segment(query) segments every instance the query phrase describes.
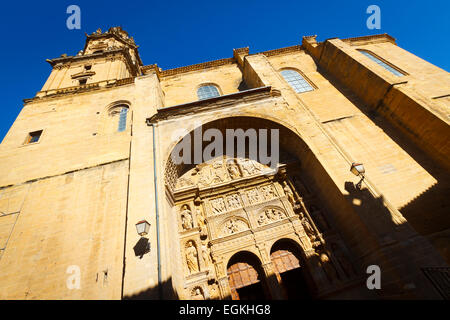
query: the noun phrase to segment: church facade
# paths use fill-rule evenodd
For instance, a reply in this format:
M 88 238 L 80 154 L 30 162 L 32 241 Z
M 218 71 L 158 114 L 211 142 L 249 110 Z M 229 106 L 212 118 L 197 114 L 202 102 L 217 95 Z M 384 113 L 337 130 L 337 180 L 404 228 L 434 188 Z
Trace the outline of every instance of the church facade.
M 233 49 L 232 57 L 168 70 L 142 63 L 135 40 L 118 26 L 103 32 L 99 30 L 87 36 L 84 49 L 74 56 L 65 55 L 48 61 L 53 70 L 36 96 L 25 100 L 23 108 L 0 145 L 0 299 L 448 299 L 450 251 L 449 186 L 450 161 L 449 126 L 450 74 L 399 47 L 391 36 L 385 34 L 346 39 L 333 38 L 318 43 L 315 36 L 304 37 L 300 45 L 251 54 L 248 48 Z M 262 149 L 278 154 L 271 166 L 261 160 Z M 354 163 L 363 164 L 365 172 L 357 176 L 349 170 Z M 232 137 L 233 147 L 225 137 L 229 132 L 240 133 Z M 148 223 L 148 232 L 138 233 L 137 228 Z

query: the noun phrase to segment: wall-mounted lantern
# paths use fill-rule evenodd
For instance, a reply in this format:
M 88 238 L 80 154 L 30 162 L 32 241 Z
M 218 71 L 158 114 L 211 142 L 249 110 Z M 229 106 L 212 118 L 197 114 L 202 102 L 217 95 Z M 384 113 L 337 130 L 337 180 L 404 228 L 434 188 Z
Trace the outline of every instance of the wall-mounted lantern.
M 148 234 L 150 226 L 150 225 L 146 220 L 142 220 L 137 223 L 136 224 L 136 229 L 138 234 L 142 237 Z
M 362 163 L 354 163 L 356 162 L 352 163 L 350 170 L 355 176 L 360 176 L 361 178 L 361 180 L 357 183 L 356 187 L 360 190 L 361 190 L 361 186 L 365 176 L 364 177 L 365 169 Z

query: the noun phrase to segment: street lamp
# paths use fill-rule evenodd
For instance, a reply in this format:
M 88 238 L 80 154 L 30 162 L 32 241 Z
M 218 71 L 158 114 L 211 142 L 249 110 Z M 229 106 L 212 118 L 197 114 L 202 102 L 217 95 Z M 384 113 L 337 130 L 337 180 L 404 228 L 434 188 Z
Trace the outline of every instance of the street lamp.
M 365 177 L 364 175 L 365 171 L 364 167 L 362 163 L 354 163 L 356 162 L 352 163 L 350 170 L 355 176 L 361 176 L 361 180 L 357 183 L 356 187 L 360 190 L 361 190 L 361 184 Z
M 150 225 L 146 220 L 142 220 L 137 223 L 136 224 L 136 229 L 138 234 L 142 237 L 148 234 L 149 229 Z

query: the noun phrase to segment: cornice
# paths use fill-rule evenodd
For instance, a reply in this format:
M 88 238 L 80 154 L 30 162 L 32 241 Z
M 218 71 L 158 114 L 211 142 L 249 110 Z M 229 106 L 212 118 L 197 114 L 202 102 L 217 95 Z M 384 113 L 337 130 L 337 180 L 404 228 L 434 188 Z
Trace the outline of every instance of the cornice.
M 210 110 L 231 106 L 241 102 L 251 102 L 264 99 L 281 96 L 281 93 L 269 86 L 251 89 L 235 93 L 212 98 L 203 100 L 196 101 L 184 104 L 160 108 L 157 109 L 157 113 L 151 117 L 146 119 L 147 124 L 149 125 L 178 116 Z
M 55 90 L 51 90 L 46 92 L 47 94 L 43 96 L 37 96 L 33 98 L 23 99 L 24 105 L 31 103 L 65 96 L 73 94 L 76 94 L 90 92 L 118 87 L 131 84 L 134 84 L 134 77 L 133 77 L 112 81 L 104 81 L 82 85 L 69 87 Z
M 139 66 L 133 64 L 132 60 L 127 48 L 119 48 L 105 51 L 100 53 L 95 53 L 87 55 L 67 56 L 63 56 L 58 58 L 52 59 L 48 59 L 46 60 L 53 68 L 58 69 L 68 67 L 71 63 L 90 59 L 103 57 L 106 58 L 118 54 L 122 55 L 125 59 L 127 65 L 131 74 L 135 76 L 140 75 L 140 71 Z
M 364 36 L 341 39 L 344 42 L 348 43 L 352 45 L 358 45 L 377 42 L 390 42 L 396 45 L 396 41 L 393 37 L 386 33 L 382 34 Z
M 210 61 L 192 65 L 165 70 L 159 70 L 159 75 L 162 77 L 166 77 L 184 73 L 212 68 L 226 65 L 230 65 L 236 62 L 234 58 L 226 58 L 222 59 Z M 143 71 L 145 72 L 152 69 L 154 65 L 144 66 Z
M 262 54 L 268 57 L 282 54 L 295 52 L 302 51 L 301 45 L 295 45 L 293 46 L 286 47 L 270 50 L 261 52 L 255 54 Z

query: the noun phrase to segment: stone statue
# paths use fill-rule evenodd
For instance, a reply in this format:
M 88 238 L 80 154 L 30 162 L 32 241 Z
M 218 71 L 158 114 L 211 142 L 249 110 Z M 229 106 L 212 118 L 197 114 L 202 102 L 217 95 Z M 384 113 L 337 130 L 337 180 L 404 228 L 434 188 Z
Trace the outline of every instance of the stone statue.
M 285 180 L 283 184 L 283 189 L 287 197 L 289 202 L 290 202 L 294 209 L 296 206 L 296 202 L 293 191 L 292 191 L 290 187 Z
M 301 213 L 300 214 L 301 223 L 306 233 L 313 243 L 316 238 L 315 231 L 311 225 L 308 220 L 304 215 L 305 214 Z
M 187 204 L 186 204 L 182 207 L 183 209 L 181 213 L 182 226 L 184 230 L 188 230 L 192 228 L 193 227 L 192 214 Z
M 199 271 L 198 256 L 197 250 L 192 240 L 187 243 L 186 251 L 185 249 L 186 258 L 186 262 L 188 267 L 189 273 L 190 274 L 194 273 Z
M 197 206 L 196 211 L 197 225 L 201 231 L 205 226 L 205 220 L 202 213 L 200 208 L 198 207 Z
M 202 243 L 202 257 L 205 264 L 205 266 L 209 266 L 211 262 L 210 249 L 206 241 L 205 241 L 203 242 Z

